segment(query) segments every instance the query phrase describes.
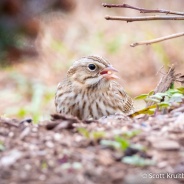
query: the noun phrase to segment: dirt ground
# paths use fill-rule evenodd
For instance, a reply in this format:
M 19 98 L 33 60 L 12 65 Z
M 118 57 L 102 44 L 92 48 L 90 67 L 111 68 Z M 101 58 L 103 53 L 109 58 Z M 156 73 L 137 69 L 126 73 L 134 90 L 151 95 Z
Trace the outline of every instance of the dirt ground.
M 29 118 L 21 121 L 16 119 L 0 118 L 0 172 L 1 184 L 22 184 L 26 183 L 35 184 L 77 184 L 94 184 L 98 183 L 115 184 L 161 184 L 166 182 L 169 184 L 178 184 L 184 182 L 184 156 L 183 152 L 184 148 L 184 103 L 182 105 L 173 109 L 168 113 L 159 113 L 153 116 L 142 116 L 131 118 L 118 115 L 102 118 L 97 121 L 86 121 L 82 122 L 75 118 L 56 115 L 52 115 L 51 120 L 42 122 L 37 125 L 33 124 Z M 115 142 L 115 139 L 120 141 Z

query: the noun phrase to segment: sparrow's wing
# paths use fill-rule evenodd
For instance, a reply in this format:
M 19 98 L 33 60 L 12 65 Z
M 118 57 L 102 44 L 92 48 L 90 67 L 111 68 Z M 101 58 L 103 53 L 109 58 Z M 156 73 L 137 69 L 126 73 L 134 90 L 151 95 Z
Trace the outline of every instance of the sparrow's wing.
M 115 100 L 118 106 L 120 106 L 122 111 L 127 114 L 130 114 L 134 112 L 134 110 L 133 101 L 131 97 L 126 93 L 121 85 L 114 81 L 113 80 L 112 87 L 112 88 L 114 95 Z

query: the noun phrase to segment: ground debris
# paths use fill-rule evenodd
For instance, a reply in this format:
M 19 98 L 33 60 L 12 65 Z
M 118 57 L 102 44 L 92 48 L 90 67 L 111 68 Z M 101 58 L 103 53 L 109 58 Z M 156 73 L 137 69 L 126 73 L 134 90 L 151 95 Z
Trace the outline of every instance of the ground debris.
M 51 121 L 47 123 L 46 128 L 48 130 L 52 130 L 52 129 L 56 130 L 67 129 L 72 129 L 74 128 L 74 124 L 82 122 L 78 119 L 79 118 L 68 116 L 66 116 L 58 114 L 52 114 L 51 117 Z
M 168 150 L 174 150 L 172 151 L 176 150 L 179 150 L 180 148 L 180 146 L 178 142 L 171 140 L 165 140 L 161 138 L 159 138 L 155 139 L 152 143 L 152 146 L 157 149 L 162 150 L 166 150 L 170 151 Z
M 0 126 L 2 124 L 6 125 L 5 124 L 9 126 L 18 127 L 19 126 L 18 122 L 20 122 L 16 119 L 2 118 L 0 116 Z
M 102 118 L 98 121 L 86 120 L 88 121 L 81 121 L 74 117 L 70 117 L 56 114 L 51 115 L 51 120 L 42 121 L 38 125 L 25 120 L 22 121 L 15 119 L 0 118 L 0 172 L 1 184 L 10 183 L 22 184 L 26 182 L 31 184 L 40 183 L 38 184 L 77 183 L 82 184 L 105 183 L 109 184 L 114 183 L 130 183 L 138 180 L 143 183 L 158 183 L 164 179 L 158 181 L 151 178 L 144 179 L 141 174 L 148 173 L 179 173 L 183 172 L 183 166 L 184 154 L 183 156 L 184 145 L 183 104 L 171 110 L 166 114 L 160 114 L 152 116 L 143 116 L 131 118 L 120 115 L 116 115 Z M 184 180 L 178 179 L 173 179 L 171 183 L 178 184 Z M 166 180 L 169 182 L 172 180 Z

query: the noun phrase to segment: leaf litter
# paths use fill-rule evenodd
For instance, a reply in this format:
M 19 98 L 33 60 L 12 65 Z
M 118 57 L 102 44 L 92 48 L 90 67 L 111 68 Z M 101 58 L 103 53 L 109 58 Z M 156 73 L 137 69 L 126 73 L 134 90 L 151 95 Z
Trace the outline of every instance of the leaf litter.
M 165 180 L 161 179 L 143 178 L 141 173 L 180 173 L 184 172 L 184 117 L 184 104 L 182 103 L 173 109 L 171 108 L 166 114 L 161 111 L 155 115 L 150 116 L 146 115 L 138 116 L 131 118 L 116 114 L 109 117 L 105 117 L 101 118 L 97 121 L 82 121 L 72 117 L 55 114 L 51 115 L 51 120 L 43 121 L 38 124 L 34 124 L 30 118 L 22 120 L 4 118 L 0 118 L 0 172 L 1 184 L 10 183 L 37 183 L 42 184 L 79 183 L 83 184 L 94 183 L 133 183 L 154 183 L 159 184 Z M 173 184 L 178 184 L 183 182 L 182 178 L 166 180 Z

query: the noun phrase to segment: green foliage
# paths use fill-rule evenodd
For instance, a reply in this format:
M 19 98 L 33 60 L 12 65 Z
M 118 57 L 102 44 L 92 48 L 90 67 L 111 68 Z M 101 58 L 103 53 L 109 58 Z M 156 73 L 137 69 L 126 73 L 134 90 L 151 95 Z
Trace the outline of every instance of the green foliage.
M 80 134 L 81 134 L 88 139 L 96 141 L 94 140 L 98 140 L 104 137 L 105 137 L 105 132 L 101 131 L 94 131 L 90 132 L 86 129 L 81 127 L 77 129 Z
M 170 89 L 164 93 L 157 93 L 147 97 L 147 101 L 152 101 L 156 102 L 159 107 L 165 106 L 164 107 L 167 105 L 168 107 L 172 105 L 174 103 L 181 103 L 183 101 L 184 97 L 184 93 L 182 92 L 183 88 L 180 88 L 180 90 L 176 89 Z
M 114 140 L 101 140 L 100 143 L 101 145 L 114 148 L 115 149 L 125 151 L 130 145 L 129 141 L 128 140 L 118 136 L 117 138 L 116 136 Z
M 153 94 L 153 91 L 149 92 L 151 93 L 146 94 L 142 94 L 136 97 L 135 96 L 135 100 L 139 100 L 152 101 L 160 102 L 160 99 L 161 101 L 164 97 L 168 97 L 170 98 L 165 101 L 167 101 L 171 99 L 172 99 L 173 95 L 176 96 L 178 96 L 183 97 L 184 93 L 184 87 L 179 87 L 181 88 L 173 89 L 171 88 L 167 91 L 163 93 L 159 93 Z
M 91 131 L 91 132 L 86 129 L 86 128 L 81 127 L 77 129 L 79 133 L 83 135 L 86 138 L 95 141 L 101 139 L 100 144 L 108 147 L 112 147 L 112 148 L 124 151 L 129 147 L 136 147 L 136 145 L 133 144 L 131 145 L 128 140 L 137 135 L 142 131 L 139 130 L 133 130 L 122 133 L 119 133 L 122 135 L 118 136 L 116 136 L 115 135 L 114 140 L 109 140 L 103 139 L 101 138 L 105 138 L 106 134 L 105 132 L 101 131 Z M 137 147 L 141 147 L 139 146 L 137 144 Z
M 126 156 L 122 158 L 122 162 L 128 164 L 138 166 L 144 167 L 145 166 L 154 165 L 155 163 L 154 161 L 150 159 L 146 159 L 141 157 L 138 155 L 134 155 L 132 156 Z
M 184 87 L 180 87 L 176 89 L 179 91 L 180 91 L 180 93 L 184 94 Z
M 132 144 L 130 141 L 130 139 L 136 136 L 141 133 L 141 130 L 132 130 L 124 132 L 118 132 L 118 137 L 116 133 L 116 135 L 113 139 L 113 140 L 104 139 L 106 134 L 104 133 L 106 132 L 98 131 L 89 131 L 85 128 L 81 127 L 77 129 L 80 134 L 81 134 L 87 139 L 94 141 L 101 139 L 99 144 L 108 148 L 112 148 L 117 151 L 123 152 L 130 148 L 135 149 L 139 151 L 144 152 L 145 151 L 145 147 L 143 145 L 139 144 Z M 122 160 L 122 162 L 133 165 L 141 166 L 152 165 L 153 161 L 146 159 L 142 158 L 134 155 L 129 157 L 124 157 Z M 70 163 L 65 163 L 67 164 L 63 167 L 69 168 L 71 167 Z
M 157 107 L 157 105 L 154 105 L 147 107 L 138 111 L 137 111 L 130 115 L 130 117 L 133 117 L 140 114 L 145 114 L 152 115 L 155 111 L 155 110 Z
M 101 138 L 105 137 L 105 132 L 101 131 L 94 131 L 91 133 L 91 137 L 95 140 L 101 139 Z
M 143 100 L 145 99 L 150 95 L 146 94 L 142 94 L 140 95 L 135 97 L 135 100 Z
M 79 133 L 83 135 L 85 137 L 89 139 L 90 137 L 90 132 L 86 129 L 81 127 L 77 129 Z
M 0 151 L 4 151 L 5 149 L 4 143 L 1 141 L 0 142 Z
M 115 138 L 115 140 L 118 144 L 119 143 L 121 150 L 126 150 L 130 145 L 129 141 L 126 139 L 122 137 L 119 137 L 119 136 Z
M 135 100 L 144 100 L 149 96 L 150 96 L 154 94 L 154 91 L 152 91 L 147 94 L 142 94 L 136 97 L 135 96 Z
M 41 164 L 41 169 L 44 170 L 48 168 L 48 165 L 46 161 L 42 161 Z
M 120 150 L 121 148 L 121 144 L 119 142 L 110 140 L 101 140 L 100 143 L 101 145 L 109 147 Z
M 153 92 L 151 92 L 147 94 L 142 94 L 134 98 L 137 100 L 145 100 L 145 102 L 150 102 L 148 101 L 154 102 L 154 105 L 151 106 L 134 113 L 132 116 L 140 114 L 153 114 L 156 108 L 162 109 L 171 107 L 174 104 L 183 102 L 184 98 L 184 87 L 176 88 L 178 89 L 173 89 L 173 87 L 167 91 L 163 93 L 159 93 L 153 94 Z
M 141 132 L 141 130 L 133 130 L 131 131 L 127 131 L 122 134 L 122 136 L 128 139 L 132 138 L 140 134 Z
M 131 144 L 131 146 L 130 147 L 137 150 L 141 151 L 145 151 L 146 150 L 145 146 L 144 146 L 140 144 Z
M 91 132 L 86 129 L 86 128 L 81 127 L 77 129 L 79 133 L 83 135 L 86 138 L 90 140 L 95 141 L 101 139 L 103 139 L 100 142 L 101 145 L 113 148 L 117 150 L 125 151 L 126 149 L 130 147 L 138 149 L 140 149 L 141 146 L 136 144 L 130 144 L 130 141 L 128 140 L 137 135 L 142 131 L 138 130 L 133 130 L 121 133 L 119 133 L 119 136 L 115 136 L 114 139 L 115 140 L 108 140 L 104 139 L 106 135 L 106 133 L 102 131 L 91 131 Z
M 100 143 L 101 145 L 113 148 L 114 149 L 124 151 L 129 148 L 133 148 L 141 151 L 145 150 L 145 147 L 139 144 L 131 144 L 129 140 L 130 139 L 127 139 L 121 136 L 117 136 L 113 139 L 115 140 L 101 140 Z

